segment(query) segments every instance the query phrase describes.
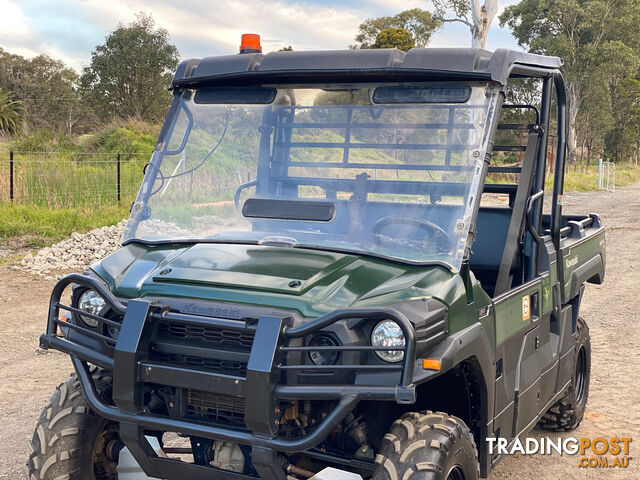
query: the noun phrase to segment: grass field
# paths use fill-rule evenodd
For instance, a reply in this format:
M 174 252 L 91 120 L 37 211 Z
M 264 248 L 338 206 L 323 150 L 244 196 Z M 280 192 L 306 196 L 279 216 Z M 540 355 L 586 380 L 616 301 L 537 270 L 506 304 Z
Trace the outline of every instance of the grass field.
M 33 155 L 27 156 L 33 160 L 19 165 L 20 159 L 16 155 L 16 203 L 8 203 L 8 177 L 0 168 L 0 247 L 16 250 L 39 248 L 67 237 L 75 231 L 84 232 L 96 227 L 115 224 L 128 216 L 128 208 L 133 200 L 142 177 L 141 168 L 147 160 L 146 155 L 131 156 L 123 161 L 121 170 L 122 184 L 122 199 L 119 205 L 116 201 L 115 172 L 115 162 L 113 158 L 104 161 L 100 156 L 80 157 L 71 153 L 62 157 L 39 160 Z M 569 166 L 565 179 L 565 192 L 574 191 L 584 192 L 596 190 L 598 180 L 597 165 L 584 171 L 578 166 L 577 170 Z M 616 187 L 622 187 L 640 181 L 640 167 L 619 164 L 616 173 Z M 547 189 L 552 186 L 552 175 L 547 180 Z
M 598 185 L 598 168 L 596 164 L 583 171 L 579 165 L 575 170 L 572 166 L 568 167 L 565 175 L 564 190 L 566 192 L 573 191 L 584 192 L 596 190 Z M 623 187 L 640 181 L 640 166 L 636 166 L 627 164 L 620 164 L 616 166 L 616 172 L 615 183 L 616 187 Z M 547 187 L 552 186 L 552 178 L 547 178 Z
M 86 207 L 112 204 L 117 201 L 118 183 L 118 153 L 109 153 L 25 152 L 13 152 L 13 193 L 15 203 L 41 206 L 55 209 L 70 207 Z M 143 176 L 143 168 L 149 159 L 147 154 L 120 154 L 120 200 L 134 198 Z M 10 190 L 10 161 L 8 152 L 1 152 L 0 157 L 0 202 L 9 200 Z
M 97 227 L 116 224 L 128 215 L 128 206 L 114 204 L 88 208 L 82 207 L 74 207 L 55 209 L 34 205 L 20 205 L 2 204 L 0 208 L 0 246 L 5 246 L 12 249 L 37 248 L 54 243 L 71 235 L 74 231 L 83 232 Z

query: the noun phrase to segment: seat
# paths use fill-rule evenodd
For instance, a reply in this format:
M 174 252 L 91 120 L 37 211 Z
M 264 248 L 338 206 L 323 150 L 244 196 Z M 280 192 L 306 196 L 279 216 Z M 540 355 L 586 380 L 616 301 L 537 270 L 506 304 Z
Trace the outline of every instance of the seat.
M 501 207 L 481 207 L 478 214 L 476 226 L 476 237 L 471 250 L 470 262 L 471 270 L 489 296 L 493 296 L 499 268 L 511 218 L 512 209 Z M 512 268 L 512 273 L 516 274 L 521 268 L 518 255 L 518 260 Z

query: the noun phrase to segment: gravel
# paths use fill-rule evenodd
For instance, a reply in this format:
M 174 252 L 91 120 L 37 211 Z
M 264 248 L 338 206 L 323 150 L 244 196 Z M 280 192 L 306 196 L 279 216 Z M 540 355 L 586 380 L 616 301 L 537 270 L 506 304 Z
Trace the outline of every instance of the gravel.
M 83 234 L 74 232 L 71 237 L 49 247 L 41 249 L 34 256 L 30 253 L 19 262 L 18 268 L 27 270 L 48 280 L 56 279 L 62 276 L 60 272 L 65 272 L 70 270 L 81 271 L 120 248 L 122 235 L 127 221 L 123 220 L 116 225 L 97 228 Z
M 34 255 L 30 253 L 21 260 L 18 265 L 9 268 L 29 271 L 48 280 L 57 280 L 70 271 L 81 272 L 120 248 L 127 220 L 122 220 L 116 225 L 97 228 L 82 234 L 75 232 L 69 238 L 49 247 L 42 248 Z M 140 224 L 137 233 L 142 237 L 181 237 L 191 236 L 190 232 L 181 228 L 175 224 L 156 219 L 145 220 Z

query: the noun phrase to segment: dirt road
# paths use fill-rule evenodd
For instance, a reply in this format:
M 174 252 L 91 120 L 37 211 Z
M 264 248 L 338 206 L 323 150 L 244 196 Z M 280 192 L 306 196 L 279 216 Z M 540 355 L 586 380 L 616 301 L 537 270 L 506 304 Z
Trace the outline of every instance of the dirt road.
M 588 286 L 581 313 L 590 326 L 593 349 L 591 387 L 586 417 L 578 429 L 561 437 L 633 437 L 636 442 L 631 444 L 631 457 L 636 456 L 640 443 L 640 184 L 610 193 L 569 194 L 565 196 L 565 213 L 599 212 L 608 230 L 607 239 L 608 260 L 606 282 L 601 286 Z M 36 418 L 56 385 L 67 377 L 72 367 L 67 357 L 57 353 L 43 353 L 37 349 L 38 337 L 43 328 L 49 293 L 53 284 L 24 273 L 1 267 L 0 272 L 0 407 L 0 479 L 18 480 L 26 478 L 24 465 L 28 452 L 28 444 Z M 506 459 L 491 474 L 491 480 L 528 478 L 543 480 L 597 478 L 640 479 L 640 458 L 632 459 L 628 469 L 579 468 L 577 456 L 513 456 Z M 531 436 L 547 435 L 544 431 L 535 430 Z

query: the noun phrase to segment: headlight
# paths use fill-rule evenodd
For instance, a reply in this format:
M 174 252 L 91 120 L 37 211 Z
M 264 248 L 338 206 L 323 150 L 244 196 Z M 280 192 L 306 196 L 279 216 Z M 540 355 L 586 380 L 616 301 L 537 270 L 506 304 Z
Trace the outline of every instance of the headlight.
M 371 337 L 371 344 L 375 347 L 393 347 L 404 348 L 406 343 L 404 334 L 402 330 L 395 321 L 385 320 L 377 324 L 373 330 Z M 395 363 L 404 359 L 404 351 L 398 350 L 385 350 L 375 352 L 378 357 L 387 362 Z
M 106 303 L 104 299 L 99 294 L 93 290 L 87 290 L 79 296 L 78 307 L 79 309 L 94 315 L 99 315 Z M 94 328 L 98 326 L 99 322 L 95 319 L 86 316 L 80 315 L 82 321 L 90 327 Z

